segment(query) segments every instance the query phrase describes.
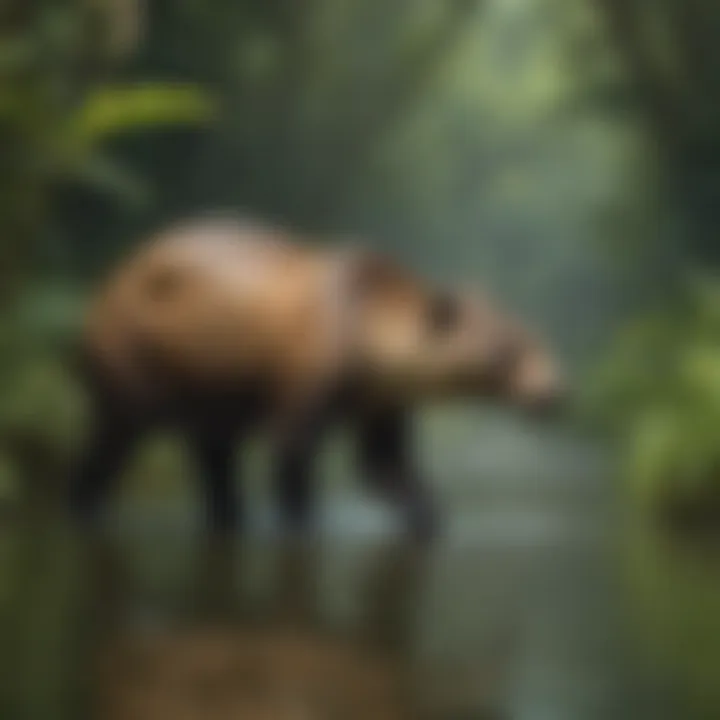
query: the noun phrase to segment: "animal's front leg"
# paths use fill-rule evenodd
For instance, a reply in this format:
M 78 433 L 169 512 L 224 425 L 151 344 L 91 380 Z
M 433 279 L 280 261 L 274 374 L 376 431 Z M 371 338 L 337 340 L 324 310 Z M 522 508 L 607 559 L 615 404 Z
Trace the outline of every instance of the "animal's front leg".
M 307 529 L 314 519 L 313 515 L 316 502 L 313 478 L 315 446 L 303 437 L 293 437 L 292 432 L 278 439 L 273 471 L 274 475 L 273 481 L 275 501 L 280 515 L 280 519 L 285 529 L 294 531 Z
M 315 484 L 315 462 L 326 418 L 326 408 L 322 401 L 311 400 L 310 402 L 284 407 L 273 430 L 274 451 L 272 468 L 271 466 L 274 499 L 283 529 L 293 532 L 304 532 L 315 522 L 314 512 L 317 502 Z
M 243 510 L 240 498 L 236 492 L 234 472 L 236 468 L 234 462 L 235 436 L 226 429 L 209 427 L 196 430 L 192 436 L 191 444 L 198 463 L 201 476 L 201 487 L 205 511 L 206 527 L 213 533 L 226 534 L 236 529 L 243 520 Z
M 403 514 L 409 532 L 418 539 L 430 539 L 438 530 L 438 515 L 433 497 L 417 468 L 413 444 L 414 432 L 410 413 L 403 409 L 385 409 L 366 413 L 358 423 L 358 462 L 360 471 L 368 485 L 388 498 Z

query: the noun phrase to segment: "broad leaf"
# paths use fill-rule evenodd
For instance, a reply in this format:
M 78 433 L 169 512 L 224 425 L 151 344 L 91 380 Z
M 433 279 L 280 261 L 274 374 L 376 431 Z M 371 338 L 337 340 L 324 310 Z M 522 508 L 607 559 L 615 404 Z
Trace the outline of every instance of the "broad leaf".
M 217 109 L 206 93 L 193 85 L 147 83 L 133 86 L 112 86 L 99 89 L 91 94 L 70 119 L 67 136 L 68 146 L 82 151 L 86 151 L 112 136 L 156 126 L 182 124 L 203 124 L 213 120 Z

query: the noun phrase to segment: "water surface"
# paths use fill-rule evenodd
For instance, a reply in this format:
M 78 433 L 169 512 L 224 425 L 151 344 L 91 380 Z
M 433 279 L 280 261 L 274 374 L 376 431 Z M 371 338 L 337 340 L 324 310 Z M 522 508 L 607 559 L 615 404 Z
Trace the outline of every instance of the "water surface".
M 171 718 L 513 718 L 519 720 L 688 720 L 720 716 L 720 698 L 714 688 L 715 659 L 720 659 L 720 586 L 712 553 L 684 555 L 651 535 L 623 530 L 607 482 L 593 475 L 531 472 L 512 477 L 484 468 L 475 478 L 457 468 L 455 481 L 443 493 L 449 524 L 442 540 L 425 550 L 403 542 L 384 510 L 345 485 L 327 492 L 318 538 L 306 544 L 281 540 L 273 530 L 272 513 L 258 501 L 253 529 L 246 538 L 209 542 L 199 534 L 191 502 L 140 507 L 126 503 L 116 522 L 102 535 L 78 537 L 46 515 L 15 519 L 0 527 L 0 594 L 3 634 L 4 718 L 108 718 L 133 720 Z

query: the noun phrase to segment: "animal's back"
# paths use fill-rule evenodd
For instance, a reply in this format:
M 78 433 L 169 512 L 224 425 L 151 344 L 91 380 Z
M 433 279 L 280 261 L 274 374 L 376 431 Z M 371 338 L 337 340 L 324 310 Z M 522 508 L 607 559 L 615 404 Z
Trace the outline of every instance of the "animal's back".
M 109 277 L 89 309 L 84 337 L 85 349 L 101 372 L 128 389 L 142 392 L 141 386 L 161 387 L 176 382 L 229 382 L 284 370 L 280 365 L 313 344 L 318 332 L 318 295 L 327 261 L 326 256 L 287 233 L 270 227 L 229 220 L 201 220 L 172 227 L 147 241 Z

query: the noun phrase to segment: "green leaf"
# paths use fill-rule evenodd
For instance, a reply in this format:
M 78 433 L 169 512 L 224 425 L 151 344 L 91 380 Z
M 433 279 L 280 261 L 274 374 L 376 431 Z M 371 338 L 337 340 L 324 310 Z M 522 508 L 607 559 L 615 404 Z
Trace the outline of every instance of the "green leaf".
M 88 149 L 114 135 L 141 130 L 160 125 L 193 124 L 202 124 L 212 121 L 216 115 L 216 107 L 208 95 L 196 86 L 179 84 L 145 83 L 133 86 L 108 86 L 93 92 L 71 118 L 69 125 L 67 139 L 70 147 Z

